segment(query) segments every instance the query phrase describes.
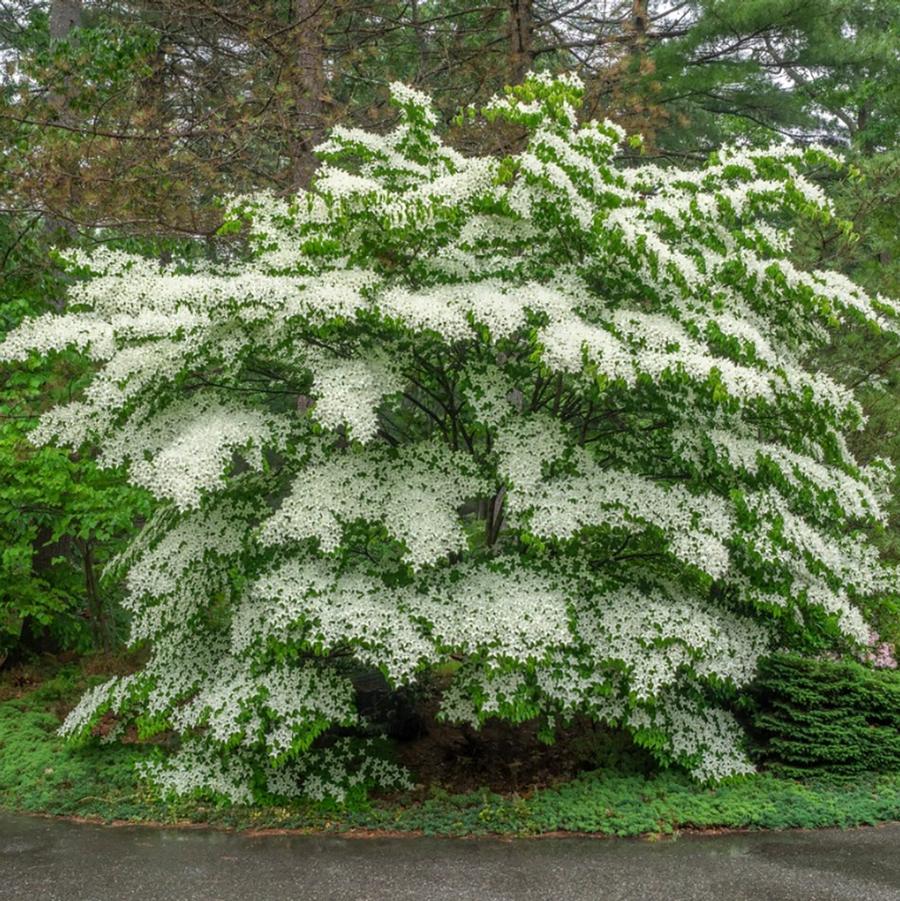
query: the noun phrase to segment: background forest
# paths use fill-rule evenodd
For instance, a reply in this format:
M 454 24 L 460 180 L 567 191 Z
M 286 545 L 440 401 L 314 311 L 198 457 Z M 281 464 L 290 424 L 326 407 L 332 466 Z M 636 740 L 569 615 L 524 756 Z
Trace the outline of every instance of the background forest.
M 899 295 L 900 93 L 900 7 L 892 0 L 704 0 L 697 2 L 642 0 L 516 0 L 476 3 L 461 0 L 238 2 L 231 0 L 30 3 L 0 0 L 0 148 L 0 337 L 28 315 L 64 308 L 66 281 L 56 250 L 104 245 L 151 254 L 164 261 L 183 253 L 216 257 L 246 238 L 225 225 L 222 197 L 257 189 L 285 196 L 307 185 L 317 163 L 313 150 L 334 123 L 384 132 L 396 123 L 387 85 L 398 79 L 434 97 L 448 141 L 464 153 L 509 153 L 521 146 L 523 135 L 512 125 L 490 129 L 456 118 L 461 107 L 480 104 L 530 71 L 577 72 L 586 85 L 585 117 L 608 118 L 644 138 L 622 148 L 624 160 L 691 168 L 727 142 L 763 146 L 784 138 L 839 150 L 850 165 L 841 173 L 824 167 L 814 175 L 853 230 L 819 219 L 795 236 L 797 265 L 839 269 L 874 294 Z M 122 474 L 97 467 L 91 453 L 32 447 L 26 438 L 41 411 L 77 395 L 92 373 L 88 360 L 74 352 L 0 368 L 0 665 L 11 667 L 42 653 L 118 652 L 127 630 L 118 583 L 102 569 L 153 512 L 150 496 L 127 484 Z M 884 456 L 900 464 L 900 355 L 886 337 L 844 325 L 812 366 L 859 392 L 869 423 L 851 441 L 862 464 Z M 900 601 L 888 595 L 867 612 L 877 631 L 873 653 L 890 663 L 900 634 Z M 891 562 L 900 559 L 900 509 L 895 499 L 887 528 L 873 537 Z M 772 696 L 795 677 L 774 668 L 760 685 Z M 797 663 L 809 685 L 823 680 Z M 884 741 L 896 743 L 896 723 Z

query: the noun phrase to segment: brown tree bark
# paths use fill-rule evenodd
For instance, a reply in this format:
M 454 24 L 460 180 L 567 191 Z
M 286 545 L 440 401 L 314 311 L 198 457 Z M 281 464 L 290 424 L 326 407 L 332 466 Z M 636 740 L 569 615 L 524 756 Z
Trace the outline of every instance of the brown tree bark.
M 510 0 L 508 17 L 508 80 L 512 85 L 521 82 L 532 67 L 534 59 L 534 17 L 533 0 Z
M 113 628 L 109 613 L 108 607 L 100 591 L 96 574 L 93 545 L 90 540 L 77 539 L 77 542 L 81 556 L 85 583 L 86 609 L 95 645 L 107 653 L 112 650 L 114 642 Z
M 326 85 L 324 35 L 324 18 L 328 5 L 319 0 L 298 0 L 296 18 L 301 24 L 294 30 L 297 42 L 295 60 L 296 75 L 293 85 L 297 138 L 292 149 L 292 182 L 294 187 L 305 188 L 308 184 L 317 164 L 313 149 L 324 137 L 326 128 L 325 119 L 325 99 Z

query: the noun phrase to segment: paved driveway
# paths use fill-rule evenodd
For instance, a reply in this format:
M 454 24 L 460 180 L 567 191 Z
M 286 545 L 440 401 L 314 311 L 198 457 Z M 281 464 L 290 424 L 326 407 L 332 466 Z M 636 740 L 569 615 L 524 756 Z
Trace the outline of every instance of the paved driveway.
M 857 901 L 900 901 L 900 825 L 839 831 L 760 833 L 713 836 L 686 836 L 664 841 L 564 838 L 533 840 L 372 839 L 281 835 L 256 837 L 196 830 L 165 830 L 146 827 L 107 827 L 0 814 L 0 898 L 34 901 L 206 901 L 210 899 L 334 901 L 573 901 L 612 899 L 724 901 L 794 901 L 842 899 Z

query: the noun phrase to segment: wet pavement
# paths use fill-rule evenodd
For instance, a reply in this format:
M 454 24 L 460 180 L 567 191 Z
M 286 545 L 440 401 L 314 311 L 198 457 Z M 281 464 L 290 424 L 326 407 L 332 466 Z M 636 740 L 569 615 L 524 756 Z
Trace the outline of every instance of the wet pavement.
M 256 836 L 209 831 L 89 825 L 0 813 L 0 898 L 34 901 L 232 901 L 288 901 L 548 901 L 596 901 L 610 899 L 725 901 L 832 901 L 900 901 L 900 824 L 840 831 L 689 835 L 662 841 L 577 838 L 526 840 L 407 838 L 350 838 L 289 835 Z

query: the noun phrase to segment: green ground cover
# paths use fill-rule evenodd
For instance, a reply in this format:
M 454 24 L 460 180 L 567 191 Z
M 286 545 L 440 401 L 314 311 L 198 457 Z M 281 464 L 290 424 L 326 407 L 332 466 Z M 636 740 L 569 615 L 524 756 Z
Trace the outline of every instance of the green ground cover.
M 225 806 L 198 800 L 164 799 L 134 778 L 133 763 L 154 749 L 126 744 L 71 746 L 55 735 L 61 717 L 86 682 L 75 665 L 66 667 L 30 690 L 6 691 L 0 706 L 0 806 L 11 810 L 134 822 L 197 823 L 242 829 L 385 830 L 443 835 L 534 834 L 563 831 L 621 836 L 664 834 L 690 829 L 856 826 L 900 819 L 900 774 L 859 774 L 851 780 L 795 780 L 764 774 L 731 780 L 712 788 L 695 785 L 684 775 L 667 771 L 645 774 L 606 769 L 587 772 L 561 785 L 503 795 L 484 790 L 452 795 L 436 787 L 388 799 L 357 800 L 346 805 L 296 803 L 289 806 Z

